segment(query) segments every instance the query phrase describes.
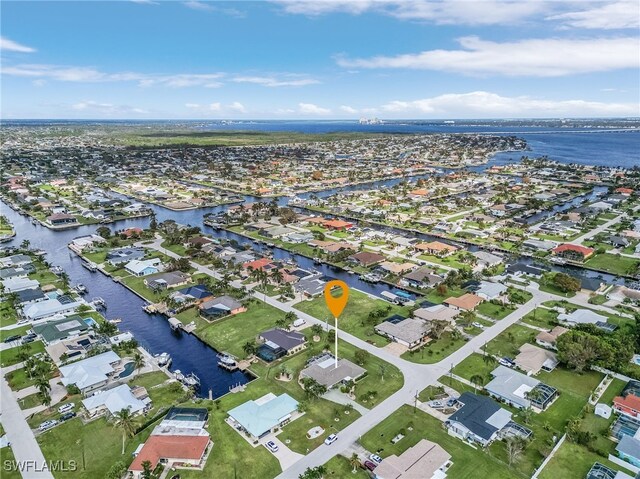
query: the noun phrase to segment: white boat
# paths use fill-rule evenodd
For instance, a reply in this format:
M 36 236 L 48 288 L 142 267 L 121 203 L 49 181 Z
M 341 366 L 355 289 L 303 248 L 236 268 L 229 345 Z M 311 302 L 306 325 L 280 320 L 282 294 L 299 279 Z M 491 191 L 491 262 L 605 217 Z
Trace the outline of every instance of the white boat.
M 185 377 L 180 370 L 176 370 L 175 369 L 174 374 L 175 379 L 181 382 L 184 382 Z
M 194 372 L 189 374 L 190 375 L 184 376 L 183 382 L 186 386 L 195 388 L 199 388 L 200 386 L 200 380 L 197 375 L 196 376 Z
M 171 363 L 172 363 L 172 359 L 169 353 L 164 352 L 155 356 L 159 367 L 170 367 Z
M 88 291 L 86 287 L 81 283 L 78 283 L 75 287 L 74 289 L 80 294 L 86 294 Z
M 122 319 L 120 318 L 116 318 L 114 319 L 108 320 L 109 323 L 114 324 L 118 324 L 122 322 Z
M 168 320 L 170 326 L 172 330 L 176 331 L 177 330 L 183 329 L 184 325 L 181 321 L 174 317 L 170 317 Z
M 106 302 L 100 297 L 96 297 L 92 299 L 91 304 L 95 307 L 101 307 L 105 309 L 106 309 Z
M 218 359 L 218 364 L 220 367 L 227 368 L 234 368 L 234 370 L 237 366 L 237 362 L 235 358 L 231 355 L 227 353 L 221 353 L 218 355 L 219 361 Z

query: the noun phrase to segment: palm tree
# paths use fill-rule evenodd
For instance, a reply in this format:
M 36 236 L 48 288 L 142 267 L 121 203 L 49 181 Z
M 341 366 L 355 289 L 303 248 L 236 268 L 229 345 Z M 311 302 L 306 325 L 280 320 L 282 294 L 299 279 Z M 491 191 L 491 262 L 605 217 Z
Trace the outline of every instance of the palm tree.
M 119 411 L 114 414 L 114 426 L 122 430 L 123 434 L 122 439 L 122 453 L 124 456 L 125 448 L 125 441 L 126 437 L 133 437 L 135 434 L 135 423 L 130 408 L 126 408 Z
M 314 336 L 319 336 L 321 335 L 323 331 L 322 326 L 318 324 L 315 324 L 311 326 L 311 330 Z
M 481 375 L 477 374 L 476 374 L 472 376 L 471 375 L 470 382 L 473 384 L 474 388 L 474 393 L 477 392 L 477 386 L 482 385 L 484 380 L 484 379 Z
M 243 350 L 247 356 L 248 357 L 256 353 L 257 349 L 257 345 L 256 347 L 255 341 L 247 341 L 243 346 Z
M 284 278 L 282 273 L 280 270 L 276 269 L 271 274 L 272 279 L 277 283 L 279 284 L 283 282 Z
M 352 473 L 355 473 L 357 469 L 360 465 L 360 461 L 358 456 L 354 451 L 351 456 L 349 462 L 353 469 L 352 468 Z
M 382 361 L 379 365 L 379 370 L 381 378 L 381 382 L 384 382 L 384 376 L 388 368 L 388 364 L 383 362 Z
M 143 356 L 138 351 L 134 354 L 133 359 L 134 368 L 135 370 L 137 376 L 137 374 L 141 368 L 145 366 L 145 361 Z
M 31 243 L 30 240 L 26 239 L 21 242 L 20 247 L 21 249 L 28 250 L 30 246 Z

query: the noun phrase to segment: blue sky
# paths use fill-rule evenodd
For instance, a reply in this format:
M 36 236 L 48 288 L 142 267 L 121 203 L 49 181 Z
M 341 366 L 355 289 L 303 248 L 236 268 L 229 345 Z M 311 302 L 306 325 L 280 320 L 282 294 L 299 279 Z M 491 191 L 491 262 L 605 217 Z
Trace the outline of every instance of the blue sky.
M 1 118 L 331 119 L 368 117 L 393 118 L 489 118 L 640 116 L 640 100 L 640 4 L 635 0 L 606 1 L 405 0 L 226 2 L 140 0 L 57 2 L 3 1 L 1 5 Z

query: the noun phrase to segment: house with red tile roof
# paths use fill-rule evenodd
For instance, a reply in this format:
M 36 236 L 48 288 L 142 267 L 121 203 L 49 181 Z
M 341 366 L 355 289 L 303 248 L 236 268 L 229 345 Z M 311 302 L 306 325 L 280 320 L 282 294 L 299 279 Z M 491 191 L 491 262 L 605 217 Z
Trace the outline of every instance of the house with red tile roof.
M 459 310 L 464 310 L 471 311 L 475 310 L 477 306 L 483 302 L 483 298 L 474 294 L 470 293 L 466 293 L 459 297 L 451 297 L 446 299 L 443 304 Z
M 455 253 L 459 248 L 455 246 L 441 242 L 437 241 L 433 241 L 428 243 L 418 243 L 413 247 L 417 250 L 429 254 L 443 257 Z
M 619 412 L 635 418 L 638 417 L 638 413 L 640 412 L 640 397 L 636 396 L 633 394 L 629 394 L 625 396 L 618 396 L 613 399 L 613 409 Z
M 635 190 L 628 188 L 621 187 L 616 189 L 615 188 L 614 192 L 622 195 L 629 196 L 633 194 Z
M 136 479 L 141 477 L 143 470 L 143 462 L 149 461 L 151 465 L 151 470 L 154 470 L 160 462 L 167 464 L 167 467 L 184 466 L 192 468 L 199 468 L 203 467 L 205 460 L 205 456 L 211 443 L 209 435 L 153 435 L 148 438 L 130 466 L 129 470 Z
M 330 229 L 335 230 L 343 230 L 349 228 L 350 228 L 354 225 L 352 223 L 341 220 L 335 219 L 331 220 L 329 220 L 325 221 L 324 226 Z
M 273 268 L 273 260 L 266 258 L 261 258 L 256 260 L 244 263 L 242 264 L 243 269 L 248 270 L 260 270 L 267 271 Z
M 595 252 L 595 249 L 579 245 L 569 244 L 562 244 L 551 250 L 554 255 L 564 257 L 564 258 L 576 261 L 583 261 L 587 259 L 592 256 Z

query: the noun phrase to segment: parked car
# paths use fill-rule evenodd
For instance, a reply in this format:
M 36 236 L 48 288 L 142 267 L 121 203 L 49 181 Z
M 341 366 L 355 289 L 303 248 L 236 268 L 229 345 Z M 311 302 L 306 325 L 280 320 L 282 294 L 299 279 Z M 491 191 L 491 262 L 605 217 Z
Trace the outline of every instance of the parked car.
M 335 434 L 330 434 L 324 441 L 324 442 L 326 445 L 330 445 L 336 441 L 338 437 L 337 434 L 333 433 Z
M 369 457 L 370 460 L 377 464 L 379 464 L 382 462 L 382 458 L 379 456 L 375 454 L 371 454 Z
M 452 407 L 457 404 L 458 401 L 457 398 L 454 398 L 452 397 L 447 400 L 446 405 L 448 407 Z
M 515 364 L 511 359 L 507 357 L 502 357 L 504 358 L 500 358 L 498 362 L 502 365 L 508 367 L 512 368 L 516 365 Z
M 265 445 L 269 451 L 270 450 L 273 453 L 277 452 L 279 449 L 278 445 L 273 441 L 268 441 Z
M 297 318 L 293 323 L 294 328 L 295 327 L 299 327 L 305 324 L 306 323 L 305 319 L 301 318 Z
M 437 409 L 442 409 L 444 408 L 444 404 L 442 401 L 438 400 L 434 400 L 427 402 L 427 405 L 432 408 Z
M 477 322 L 473 322 L 472 324 L 473 326 L 478 328 L 480 329 L 484 329 L 484 325 L 480 324 L 482 323 Z
M 74 411 L 70 411 L 60 416 L 60 421 L 66 421 L 75 417 L 76 417 L 76 413 Z
M 21 340 L 22 344 L 24 344 L 32 342 L 37 338 L 37 335 L 32 333 L 33 334 L 30 334 L 23 336 Z
M 65 413 L 74 409 L 74 407 L 75 407 L 73 403 L 68 403 L 63 405 L 58 408 L 59 413 Z
M 373 471 L 377 466 L 378 465 L 368 460 L 363 463 L 364 467 L 370 471 Z
M 38 429 L 41 431 L 45 431 L 55 426 L 60 422 L 56 420 L 48 420 L 40 424 Z
M 5 343 L 10 343 L 14 341 L 16 341 L 22 338 L 22 336 L 20 335 L 11 335 L 4 340 Z

